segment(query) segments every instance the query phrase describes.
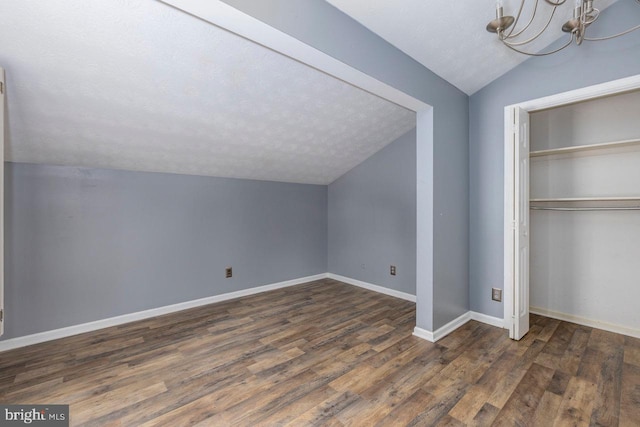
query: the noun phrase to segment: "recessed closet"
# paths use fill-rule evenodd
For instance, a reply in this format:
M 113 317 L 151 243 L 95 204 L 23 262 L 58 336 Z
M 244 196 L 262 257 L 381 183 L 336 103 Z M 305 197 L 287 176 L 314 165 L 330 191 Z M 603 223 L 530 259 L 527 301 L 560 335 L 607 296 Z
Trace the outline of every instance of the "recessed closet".
M 530 132 L 530 312 L 634 334 L 640 331 L 640 90 L 530 113 Z

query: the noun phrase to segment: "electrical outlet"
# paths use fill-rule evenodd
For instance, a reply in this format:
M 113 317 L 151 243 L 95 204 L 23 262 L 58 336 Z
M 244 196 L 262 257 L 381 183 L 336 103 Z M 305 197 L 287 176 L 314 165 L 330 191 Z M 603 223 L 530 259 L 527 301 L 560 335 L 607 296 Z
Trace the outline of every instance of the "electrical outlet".
M 390 267 L 390 275 L 395 276 L 396 274 L 396 266 L 392 265 Z
M 502 302 L 502 289 L 496 288 L 492 288 L 492 300 L 500 302 L 501 300 Z
M 226 267 L 225 270 L 225 278 L 231 278 L 233 273 L 232 272 L 232 267 Z

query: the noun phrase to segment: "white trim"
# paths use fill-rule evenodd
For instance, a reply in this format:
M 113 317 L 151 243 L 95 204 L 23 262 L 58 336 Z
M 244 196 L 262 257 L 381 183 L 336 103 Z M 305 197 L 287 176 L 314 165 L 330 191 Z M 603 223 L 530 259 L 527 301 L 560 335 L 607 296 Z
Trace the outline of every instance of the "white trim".
M 513 202 L 508 196 L 508 185 L 513 183 L 513 171 L 509 170 L 508 165 L 510 150 L 508 142 L 512 131 L 513 115 L 516 107 L 531 112 L 570 104 L 622 93 L 634 90 L 640 89 L 640 74 L 632 76 L 545 97 L 506 106 L 504 110 L 504 138 L 505 156 L 504 183 L 505 187 L 504 214 L 504 268 L 504 301 L 503 305 L 504 311 L 504 324 L 509 330 L 512 326 L 514 283 L 511 261 L 514 255 L 509 249 L 514 252 L 513 243 L 512 228 L 507 219 Z
M 504 108 L 512 108 L 517 106 L 527 111 L 532 112 L 588 100 L 634 90 L 640 88 L 640 74 L 632 76 L 582 88 L 566 92 L 511 105 Z
M 510 337 L 514 335 L 513 299 L 515 291 L 514 268 L 515 246 L 515 237 L 514 196 L 515 174 L 514 163 L 515 149 L 512 139 L 515 123 L 515 108 L 506 107 L 504 115 L 504 157 L 503 226 L 503 302 L 503 318 L 504 324 L 509 330 Z
M 411 294 L 391 289 L 381 286 L 369 283 L 343 276 L 331 273 L 327 273 L 327 278 L 335 280 L 359 287 L 405 300 L 415 303 L 417 301 L 416 296 Z
M 433 332 L 420 328 L 416 326 L 413 331 L 413 335 L 417 337 L 428 341 L 433 343 L 435 341 Z
M 219 0 L 159 0 L 165 3 L 215 25 L 321 71 L 369 92 L 416 112 L 432 108 L 430 105 L 398 89 L 376 79 L 287 34 L 280 31 L 257 19 Z
M 5 142 L 5 130 L 8 126 L 8 123 L 5 124 L 5 101 L 6 86 L 4 69 L 0 66 L 0 148 L 3 152 L 0 152 L 0 337 L 4 332 L 5 315 L 4 314 L 4 239 L 4 192 L 4 156 Z
M 433 335 L 435 342 L 443 338 L 465 324 L 471 320 L 471 312 L 467 312 L 434 331 Z
M 414 328 L 413 335 L 431 342 L 435 342 L 443 338 L 465 324 L 470 320 L 474 320 L 483 323 L 500 328 L 504 328 L 504 323 L 503 319 L 498 318 L 486 315 L 478 312 L 468 311 L 452 321 L 433 332 L 424 329 L 417 326 Z
M 487 315 L 479 312 L 470 311 L 471 320 L 473 320 L 493 326 L 506 329 L 508 328 L 505 325 L 504 319 Z
M 416 296 L 331 273 L 324 273 L 316 275 L 309 276 L 247 289 L 175 304 L 142 311 L 67 327 L 0 341 L 0 352 L 93 331 L 189 309 L 274 290 L 310 282 L 327 278 L 376 292 L 410 301 L 416 303 Z M 434 342 L 444 337 L 470 320 L 474 320 L 494 326 L 503 327 L 501 319 L 475 312 L 469 311 L 433 332 L 425 330 L 416 326 L 412 335 Z
M 199 299 L 170 305 L 142 311 L 67 327 L 20 337 L 13 338 L 0 342 L 0 352 L 26 346 L 31 345 L 110 327 L 163 315 L 202 306 L 278 289 L 323 279 L 328 277 L 327 273 L 304 277 L 247 289 Z
M 575 323 L 581 325 L 616 333 L 633 337 L 640 338 L 640 329 L 630 328 L 625 326 L 599 321 L 578 316 L 554 311 L 543 308 L 530 306 L 530 313 L 569 322 Z
M 460 316 L 433 332 L 420 328 L 416 326 L 414 329 L 413 335 L 431 342 L 435 342 L 443 338 L 460 327 L 467 323 L 471 318 L 471 312 L 466 312 Z

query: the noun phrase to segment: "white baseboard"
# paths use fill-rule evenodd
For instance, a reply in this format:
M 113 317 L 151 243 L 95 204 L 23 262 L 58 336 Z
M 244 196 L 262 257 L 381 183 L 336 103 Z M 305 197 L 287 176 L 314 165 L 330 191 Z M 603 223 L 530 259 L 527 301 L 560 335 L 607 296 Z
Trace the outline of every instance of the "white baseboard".
M 586 318 L 565 313 L 558 312 L 538 307 L 530 307 L 529 311 L 531 313 L 560 320 L 574 323 L 586 326 L 604 330 L 637 338 L 640 338 L 640 329 L 633 328 Z
M 473 320 L 493 326 L 506 329 L 504 319 L 486 315 L 478 312 L 469 311 L 433 332 L 415 326 L 413 335 L 431 342 L 435 342 L 441 339 L 469 321 Z M 569 314 L 554 311 L 537 307 L 530 307 L 530 313 L 600 329 L 633 337 L 640 338 L 640 330 L 624 326 L 595 320 Z
M 431 342 L 435 342 L 443 338 L 465 324 L 470 320 L 475 320 L 483 323 L 502 328 L 504 327 L 504 323 L 503 319 L 498 318 L 471 311 L 468 311 L 440 328 L 433 332 L 420 328 L 416 326 L 414 329 L 413 335 Z
M 495 317 L 472 311 L 470 311 L 471 319 L 482 323 L 501 328 L 505 328 L 504 319 Z
M 471 320 L 471 316 L 470 312 L 466 312 L 457 318 L 439 328 L 433 332 L 420 328 L 416 326 L 414 329 L 413 335 L 427 340 L 431 342 L 435 342 L 443 338 L 458 328 L 466 323 Z
M 114 317 L 58 329 L 0 341 L 0 352 L 93 331 L 188 309 L 287 287 L 328 278 L 416 303 L 416 296 L 332 273 L 319 274 L 223 294 L 175 304 Z M 442 338 L 472 319 L 498 327 L 503 327 L 503 320 L 475 312 L 469 311 L 433 332 L 415 326 L 413 335 L 434 342 Z M 609 329 L 602 326 L 594 326 L 607 330 L 633 336 L 640 336 L 639 332 L 632 333 Z M 554 316 L 541 313 L 536 313 L 550 317 Z M 579 322 L 569 319 L 560 319 L 570 321 Z
M 411 294 L 391 289 L 377 285 L 365 282 L 347 277 L 331 273 L 327 273 L 326 277 L 335 280 L 349 284 L 366 289 L 391 296 L 416 303 L 416 296 Z
M 132 322 L 197 307 L 278 289 L 327 278 L 327 273 L 319 274 L 242 290 L 180 303 L 95 321 L 25 336 L 8 339 L 0 342 L 0 351 L 4 351 L 66 337 Z
M 435 341 L 434 337 L 434 333 L 425 329 L 419 328 L 417 325 L 414 329 L 413 334 L 415 336 L 433 343 Z

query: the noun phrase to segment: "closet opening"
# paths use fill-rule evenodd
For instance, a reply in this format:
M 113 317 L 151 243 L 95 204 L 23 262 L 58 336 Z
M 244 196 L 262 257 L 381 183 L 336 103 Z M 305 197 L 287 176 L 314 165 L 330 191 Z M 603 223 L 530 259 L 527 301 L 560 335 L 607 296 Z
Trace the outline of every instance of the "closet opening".
M 640 337 L 640 322 L 634 302 L 640 299 L 640 244 L 640 137 L 640 122 L 636 119 L 640 104 L 640 75 L 608 83 L 507 107 L 505 111 L 505 258 L 504 291 L 505 324 L 514 340 L 522 338 L 528 330 L 529 312 L 628 335 Z

